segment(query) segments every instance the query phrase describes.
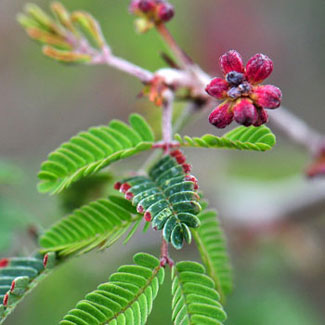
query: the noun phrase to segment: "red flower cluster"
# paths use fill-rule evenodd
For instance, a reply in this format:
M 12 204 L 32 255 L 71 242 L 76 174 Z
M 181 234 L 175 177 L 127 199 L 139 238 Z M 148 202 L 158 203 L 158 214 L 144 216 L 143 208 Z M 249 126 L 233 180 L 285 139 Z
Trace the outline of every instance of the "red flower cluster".
M 157 24 L 167 22 L 173 18 L 174 14 L 174 7 L 165 0 L 132 0 L 130 6 L 130 12 L 145 19 L 142 23 L 148 22 L 146 23 Z
M 263 54 L 257 54 L 250 59 L 245 68 L 241 57 L 237 51 L 231 50 L 220 57 L 219 62 L 225 78 L 214 78 L 206 88 L 208 94 L 218 99 L 224 99 L 225 101 L 212 111 L 209 117 L 209 122 L 219 128 L 223 128 L 230 124 L 234 118 L 237 123 L 247 126 L 259 126 L 267 122 L 268 115 L 264 108 L 274 109 L 280 106 L 282 97 L 281 89 L 271 85 L 258 85 L 272 73 L 273 69 L 273 64 L 270 58 Z

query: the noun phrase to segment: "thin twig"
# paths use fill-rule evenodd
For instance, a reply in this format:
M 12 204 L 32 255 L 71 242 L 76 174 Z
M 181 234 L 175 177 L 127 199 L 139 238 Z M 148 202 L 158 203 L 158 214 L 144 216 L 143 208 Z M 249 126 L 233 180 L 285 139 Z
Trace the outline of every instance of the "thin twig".
M 172 142 L 172 117 L 173 111 L 174 95 L 172 91 L 167 89 L 164 93 L 164 99 L 162 117 L 162 128 L 163 142 L 166 144 L 165 153 L 168 153 L 170 148 L 169 147 Z

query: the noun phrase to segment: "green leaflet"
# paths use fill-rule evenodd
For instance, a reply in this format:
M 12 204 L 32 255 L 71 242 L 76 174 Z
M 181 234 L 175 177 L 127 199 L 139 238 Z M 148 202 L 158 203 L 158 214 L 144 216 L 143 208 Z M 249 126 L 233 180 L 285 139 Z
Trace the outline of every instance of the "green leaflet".
M 145 253 L 139 253 L 134 256 L 134 265 L 129 265 L 121 266 L 118 271 L 110 276 L 109 282 L 99 285 L 96 290 L 86 295 L 85 299 L 79 302 L 74 309 L 69 312 L 60 323 L 62 325 L 98 324 L 120 325 L 118 324 L 137 325 L 141 325 L 146 323 L 148 317 L 151 312 L 153 302 L 157 295 L 160 286 L 164 280 L 164 269 L 160 266 L 160 262 L 157 258 Z
M 152 227 L 156 230 L 162 230 L 165 240 L 169 242 L 177 249 L 181 249 L 184 241 L 190 243 L 192 238 L 190 228 L 199 228 L 200 222 L 196 215 L 201 211 L 201 205 L 198 203 L 199 197 L 196 192 L 197 186 L 196 180 L 193 176 L 187 175 L 188 170 L 188 166 L 185 162 L 185 158 L 181 152 L 177 150 L 163 158 L 150 169 L 149 173 L 149 177 L 139 176 L 127 179 L 117 184 L 117 188 L 124 192 L 127 199 L 131 200 L 133 205 L 137 207 L 137 211 L 144 214 L 145 219 L 152 222 Z
M 100 199 L 82 207 L 74 211 L 74 213 L 61 220 L 49 229 L 40 239 L 40 244 L 44 251 L 55 251 L 62 255 L 68 255 L 76 253 L 82 254 L 98 247 L 105 248 L 111 245 L 116 241 L 135 223 L 143 217 L 137 213 L 130 202 L 119 196 L 109 196 L 108 199 Z
M 198 216 L 201 223 L 201 227 L 197 229 L 193 229 L 192 233 L 195 240 L 203 262 L 207 269 L 208 275 L 214 280 L 217 290 L 221 297 L 221 301 L 223 302 L 226 295 L 232 291 L 232 273 L 227 250 L 224 233 L 217 218 L 217 214 L 215 211 L 207 210 L 203 210 Z
M 45 277 L 49 273 L 51 268 L 56 263 L 54 254 L 48 254 L 47 266 L 46 270 L 43 265 L 43 257 L 39 255 L 32 257 L 22 257 L 16 258 L 0 259 L 0 324 L 2 324 L 6 318 L 14 309 L 21 300 Z
M 60 146 L 57 150 L 49 154 L 47 161 L 42 164 L 41 169 L 38 176 L 40 180 L 38 188 L 40 192 L 52 192 L 52 194 L 60 192 L 71 184 L 79 179 L 99 171 L 114 162 L 139 153 L 143 151 L 151 149 L 154 141 L 154 135 L 148 123 L 138 114 L 132 114 L 130 117 L 130 126 L 120 121 L 116 120 L 111 121 L 108 126 L 103 126 L 90 128 L 88 131 L 79 133 L 79 134 Z
M 276 141 L 275 135 L 271 131 L 270 129 L 263 125 L 259 127 L 246 127 L 242 126 L 234 129 L 229 132 L 222 137 L 214 136 L 216 135 L 207 134 L 199 138 L 197 137 L 192 138 L 187 136 L 182 137 L 178 134 L 175 135 L 175 139 L 180 142 L 181 146 L 190 147 L 213 148 L 236 149 L 241 150 L 264 151 L 269 150 L 275 145 Z
M 172 271 L 172 312 L 172 320 L 174 325 L 189 325 L 200 324 L 209 325 L 211 324 L 222 325 L 227 317 L 222 305 L 219 302 L 220 297 L 214 286 L 214 282 L 210 277 L 205 274 L 205 269 L 200 263 L 185 261 L 176 264 Z

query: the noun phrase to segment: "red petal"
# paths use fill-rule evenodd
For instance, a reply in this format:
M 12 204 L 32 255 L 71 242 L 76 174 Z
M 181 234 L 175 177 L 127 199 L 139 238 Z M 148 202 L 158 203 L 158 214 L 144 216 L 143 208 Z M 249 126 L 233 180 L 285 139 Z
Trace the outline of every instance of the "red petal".
M 242 73 L 244 72 L 244 67 L 243 62 L 241 56 L 238 52 L 234 50 L 230 50 L 220 57 L 219 62 L 224 75 L 232 71 L 234 71 Z
M 226 101 L 213 110 L 209 116 L 209 122 L 218 128 L 224 128 L 228 125 L 233 121 L 233 114 L 231 110 L 232 102 L 228 101 Z
M 257 127 L 263 125 L 261 124 L 265 124 L 268 120 L 268 116 L 267 111 L 260 107 L 257 108 L 258 118 L 257 120 L 253 125 Z
M 228 83 L 225 79 L 219 78 L 215 78 L 207 85 L 206 90 L 206 91 L 209 95 L 214 97 L 218 99 L 222 99 L 227 97 L 227 92 L 229 88 L 229 84 Z
M 259 53 L 252 57 L 248 62 L 246 66 L 246 77 L 249 82 L 253 84 L 256 84 L 261 82 L 267 78 L 272 73 L 273 69 L 273 63 L 271 59 L 265 55 Z
M 282 93 L 280 89 L 274 86 L 270 85 L 261 85 L 263 86 L 258 86 L 253 89 L 253 94 L 252 92 L 251 97 L 257 105 L 264 108 L 268 108 L 273 109 L 279 107 L 281 103 L 282 97 Z
M 249 126 L 257 122 L 258 118 L 258 114 L 256 108 L 253 104 L 251 100 L 247 99 L 239 99 L 236 103 L 233 109 L 234 114 L 234 118 L 236 122 L 245 126 Z

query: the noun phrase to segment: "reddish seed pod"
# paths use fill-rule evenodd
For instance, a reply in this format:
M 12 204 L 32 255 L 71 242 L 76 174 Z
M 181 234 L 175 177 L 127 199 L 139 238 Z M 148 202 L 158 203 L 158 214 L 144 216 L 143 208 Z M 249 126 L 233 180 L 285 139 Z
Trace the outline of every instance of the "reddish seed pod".
M 229 85 L 227 81 L 225 79 L 219 78 L 214 78 L 207 86 L 205 90 L 209 95 L 218 99 L 222 99 L 226 97 L 229 89 Z
M 246 77 L 249 82 L 253 84 L 256 84 L 261 82 L 267 78 L 268 77 L 269 77 L 273 70 L 273 63 L 271 59 L 267 56 L 259 53 L 259 54 L 254 55 L 247 63 L 246 68 Z
M 144 217 L 147 222 L 151 222 L 152 218 L 152 216 L 150 212 L 145 212 Z
M 244 73 L 244 68 L 243 61 L 241 56 L 238 52 L 234 50 L 230 50 L 220 57 L 219 62 L 224 75 L 226 75 L 230 72 L 235 71 L 240 73 Z
M 0 268 L 4 268 L 4 267 L 8 266 L 9 262 L 9 259 L 5 258 L 1 259 L 0 260 Z
M 260 107 L 272 109 L 277 108 L 280 106 L 282 98 L 282 93 L 280 89 L 272 85 L 261 85 L 263 86 L 259 86 L 255 87 L 251 96 L 251 97 L 255 102 Z
M 235 104 L 234 109 L 234 118 L 236 122 L 245 126 L 249 126 L 257 122 L 258 116 L 257 111 L 251 100 L 245 99 L 241 99 Z
M 209 122 L 218 128 L 224 128 L 228 125 L 233 121 L 233 114 L 231 110 L 232 103 L 228 101 L 220 105 L 211 112 L 209 116 Z

